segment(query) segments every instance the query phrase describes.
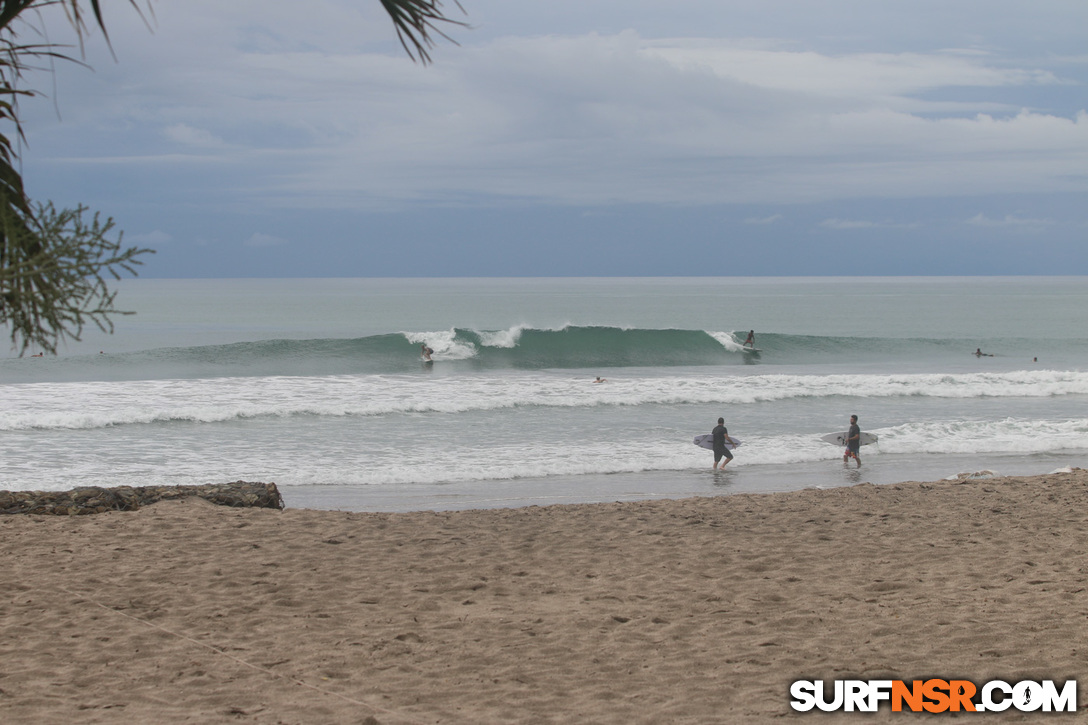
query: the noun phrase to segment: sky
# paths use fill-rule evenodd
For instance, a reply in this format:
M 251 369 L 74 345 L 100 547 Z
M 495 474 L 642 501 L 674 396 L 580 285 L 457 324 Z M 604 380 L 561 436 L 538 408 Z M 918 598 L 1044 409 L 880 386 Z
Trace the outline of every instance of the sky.
M 378 0 L 154 0 L 142 14 L 119 0 L 105 6 L 109 44 L 95 31 L 79 46 L 64 16 L 48 7 L 21 29 L 20 40 L 61 43 L 86 65 L 57 61 L 22 80 L 40 96 L 21 100 L 21 169 L 31 198 L 69 208 L 81 204 L 115 220 L 128 244 L 155 248 L 140 277 L 722 276 L 1088 274 L 1088 3 L 1083 0 L 573 0 L 463 0 L 444 7 L 468 26 L 451 26 L 425 66 L 408 58 Z

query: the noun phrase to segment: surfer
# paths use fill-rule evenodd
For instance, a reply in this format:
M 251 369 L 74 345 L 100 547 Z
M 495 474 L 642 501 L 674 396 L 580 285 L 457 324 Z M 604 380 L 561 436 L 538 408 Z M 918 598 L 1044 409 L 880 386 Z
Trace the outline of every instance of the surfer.
M 983 353 L 980 348 L 977 348 L 975 352 L 976 357 L 988 356 L 992 357 L 993 355 L 994 354 Z
M 718 420 L 718 425 L 711 431 L 713 445 L 714 461 L 713 469 L 717 470 L 719 468 L 718 463 L 724 458 L 720 467 L 723 471 L 725 467 L 734 457 L 726 446 L 727 442 L 732 445 L 736 445 L 732 438 L 729 437 L 727 429 L 724 425 L 724 419 L 720 417 Z
M 607 379 L 597 376 L 595 380 L 592 382 L 596 383 L 600 383 L 607 382 Z
M 421 344 L 421 355 L 425 361 L 432 361 L 431 355 L 434 353 L 434 350 L 425 344 Z
M 744 343 L 742 344 L 745 346 L 754 347 L 754 330 L 750 330 Z
M 850 426 L 847 433 L 845 442 L 847 447 L 843 459 L 846 464 L 851 457 L 856 460 L 858 469 L 861 465 L 859 452 L 861 434 L 860 429 L 857 423 L 858 419 L 856 415 L 851 415 L 850 420 Z

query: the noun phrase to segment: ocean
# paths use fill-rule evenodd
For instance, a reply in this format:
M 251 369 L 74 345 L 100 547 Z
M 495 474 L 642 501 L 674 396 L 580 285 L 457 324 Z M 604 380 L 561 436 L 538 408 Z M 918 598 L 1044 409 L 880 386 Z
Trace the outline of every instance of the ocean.
M 82 342 L 65 344 L 57 357 L 0 358 L 0 489 L 64 490 L 80 486 L 205 484 L 241 480 L 277 483 L 288 506 L 375 511 L 442 510 L 760 492 L 945 478 L 964 473 L 1033 474 L 1088 464 L 1088 277 L 933 278 L 704 278 L 345 279 L 122 280 L 116 305 L 138 314 L 116 318 L 115 335 L 88 330 Z M 692 445 L 694 436 L 710 432 L 719 416 L 743 443 L 725 472 L 711 472 L 712 453 Z M 819 436 L 846 430 L 851 413 L 879 441 L 862 449 L 862 467 L 843 466 L 841 450 Z M 749 330 L 754 330 L 757 354 L 741 349 Z M 424 343 L 435 350 L 433 365 L 419 357 Z

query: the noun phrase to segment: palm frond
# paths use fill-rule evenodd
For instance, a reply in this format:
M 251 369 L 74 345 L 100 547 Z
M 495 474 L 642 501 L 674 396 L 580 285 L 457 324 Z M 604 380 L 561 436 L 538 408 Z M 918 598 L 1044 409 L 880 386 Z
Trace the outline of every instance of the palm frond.
M 437 23 L 446 23 L 467 28 L 467 23 L 449 18 L 442 11 L 442 0 L 381 0 L 383 6 L 392 19 L 400 41 L 406 52 L 413 60 L 418 60 L 425 65 L 432 61 L 427 49 L 435 47 L 434 34 L 440 36 L 456 45 L 457 43 L 440 29 Z M 464 14 L 464 9 L 457 0 L 453 2 Z

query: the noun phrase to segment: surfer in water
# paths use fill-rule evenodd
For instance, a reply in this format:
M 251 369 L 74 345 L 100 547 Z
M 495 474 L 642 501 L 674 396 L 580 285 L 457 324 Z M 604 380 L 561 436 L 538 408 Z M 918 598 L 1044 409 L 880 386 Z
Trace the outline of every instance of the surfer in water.
M 743 344 L 744 346 L 753 347 L 754 349 L 754 330 L 750 330 L 744 343 Z
M 607 379 L 597 376 L 593 383 L 602 383 L 607 382 Z
M 736 445 L 732 438 L 729 437 L 726 427 L 724 425 L 724 419 L 720 417 L 718 420 L 718 425 L 711 431 L 714 457 L 714 469 L 719 470 L 719 461 L 721 461 L 720 469 L 724 470 L 725 466 L 734 458 L 726 445 L 727 442 L 732 445 Z
M 861 434 L 860 429 L 857 423 L 858 419 L 856 415 L 851 415 L 850 420 L 850 426 L 846 438 L 846 448 L 843 459 L 844 463 L 848 463 L 848 461 L 851 457 L 855 459 L 857 463 L 857 469 L 861 466 L 859 451 L 860 451 L 860 440 Z
M 431 356 L 434 352 L 434 350 L 425 344 L 421 344 L 421 354 L 424 360 L 429 362 L 433 361 Z

